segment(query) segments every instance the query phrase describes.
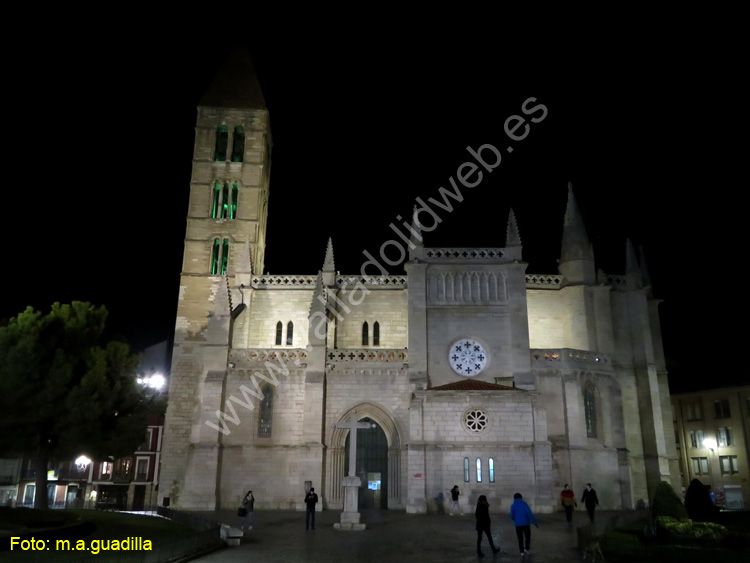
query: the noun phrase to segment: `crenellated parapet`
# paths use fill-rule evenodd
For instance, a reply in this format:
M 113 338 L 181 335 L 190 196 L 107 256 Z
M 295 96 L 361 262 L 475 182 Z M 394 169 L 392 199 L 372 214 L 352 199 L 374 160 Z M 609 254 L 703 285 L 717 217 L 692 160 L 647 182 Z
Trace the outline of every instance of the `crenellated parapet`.
M 443 263 L 473 261 L 485 261 L 488 263 L 495 263 L 507 261 L 505 249 L 501 248 L 426 248 L 424 251 L 425 258 L 430 262 L 439 262 Z

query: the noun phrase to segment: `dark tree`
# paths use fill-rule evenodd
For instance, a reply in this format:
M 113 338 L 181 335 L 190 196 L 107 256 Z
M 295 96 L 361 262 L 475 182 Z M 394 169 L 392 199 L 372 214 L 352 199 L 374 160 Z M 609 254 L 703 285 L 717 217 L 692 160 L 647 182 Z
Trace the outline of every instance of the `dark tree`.
M 691 519 L 697 521 L 713 521 L 718 511 L 711 500 L 710 495 L 705 485 L 699 479 L 693 479 L 687 489 L 685 499 L 685 507 Z
M 668 482 L 662 481 L 657 485 L 651 505 L 651 509 L 654 517 L 665 516 L 671 517 L 680 520 L 687 520 L 688 514 L 681 500 L 672 487 Z
M 69 460 L 83 453 L 95 459 L 104 459 L 108 456 L 121 457 L 130 454 L 143 439 L 147 418 L 164 410 L 163 400 L 155 392 L 136 383 L 136 370 L 139 360 L 126 343 L 116 341 L 104 342 L 102 337 L 107 316 L 107 309 L 82 302 L 74 302 L 69 305 L 53 304 L 50 313 L 46 315 L 29 308 L 0 327 L 0 449 L 4 455 L 26 456 L 32 459 L 36 473 L 36 508 L 47 508 L 47 468 L 50 460 Z

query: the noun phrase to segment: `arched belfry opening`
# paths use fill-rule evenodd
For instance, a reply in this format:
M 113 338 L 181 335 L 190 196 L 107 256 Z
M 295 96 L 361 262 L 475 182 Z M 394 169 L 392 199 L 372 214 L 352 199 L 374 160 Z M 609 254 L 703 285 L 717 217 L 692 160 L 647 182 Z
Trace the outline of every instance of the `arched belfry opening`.
M 356 474 L 360 479 L 362 484 L 359 491 L 359 505 L 361 509 L 375 509 L 402 508 L 401 491 L 402 455 L 400 433 L 392 416 L 379 406 L 367 403 L 358 405 L 344 413 L 337 422 L 345 422 L 351 419 L 352 412 L 356 413 L 357 422 L 370 422 L 370 428 L 358 430 L 356 464 Z M 333 509 L 343 507 L 343 490 L 341 483 L 344 476 L 348 475 L 349 443 L 349 430 L 336 428 L 333 432 L 327 467 L 327 506 Z

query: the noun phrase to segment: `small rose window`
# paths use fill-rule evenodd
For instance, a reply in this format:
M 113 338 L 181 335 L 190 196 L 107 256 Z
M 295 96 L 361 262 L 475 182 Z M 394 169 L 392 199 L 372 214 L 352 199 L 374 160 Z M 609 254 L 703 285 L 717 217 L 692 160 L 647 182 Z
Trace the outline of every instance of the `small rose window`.
M 465 426 L 469 431 L 477 433 L 482 432 L 487 427 L 488 421 L 486 413 L 480 409 L 473 409 L 464 414 L 464 422 Z

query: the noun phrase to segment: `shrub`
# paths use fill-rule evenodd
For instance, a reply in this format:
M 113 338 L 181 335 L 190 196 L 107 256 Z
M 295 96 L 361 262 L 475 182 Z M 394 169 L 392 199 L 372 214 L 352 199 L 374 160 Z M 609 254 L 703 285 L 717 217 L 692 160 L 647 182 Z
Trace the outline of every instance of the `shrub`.
M 661 516 L 656 518 L 656 522 L 658 527 L 666 532 L 670 535 L 690 539 L 713 541 L 719 540 L 727 532 L 727 528 L 719 524 L 711 522 L 695 522 L 691 520 L 680 520 L 666 516 Z
M 651 505 L 654 517 L 667 517 L 679 520 L 688 520 L 688 513 L 682 502 L 669 483 L 662 481 L 657 487 L 655 492 L 653 501 Z

